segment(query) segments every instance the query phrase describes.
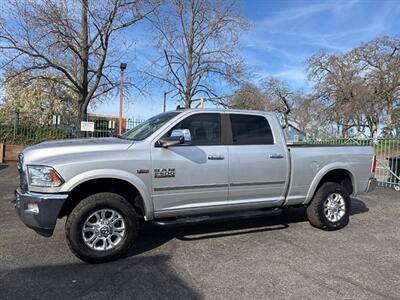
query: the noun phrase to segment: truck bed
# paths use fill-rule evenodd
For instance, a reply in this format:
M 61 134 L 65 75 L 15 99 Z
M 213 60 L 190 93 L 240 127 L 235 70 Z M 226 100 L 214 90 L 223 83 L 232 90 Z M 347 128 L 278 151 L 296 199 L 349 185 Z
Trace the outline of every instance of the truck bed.
M 344 144 L 324 144 L 306 143 L 287 143 L 287 147 L 291 148 L 308 147 L 368 147 L 370 146 L 362 145 Z
M 353 195 L 364 192 L 367 186 L 371 173 L 371 168 L 373 153 L 372 147 L 368 146 L 336 145 L 295 144 L 297 145 L 288 145 L 288 149 L 290 154 L 290 160 L 291 168 L 289 188 L 285 205 L 301 204 L 310 199 L 309 191 L 313 189 L 313 185 L 318 183 L 323 175 L 327 173 L 331 169 L 339 168 L 347 171 L 351 176 L 354 188 Z

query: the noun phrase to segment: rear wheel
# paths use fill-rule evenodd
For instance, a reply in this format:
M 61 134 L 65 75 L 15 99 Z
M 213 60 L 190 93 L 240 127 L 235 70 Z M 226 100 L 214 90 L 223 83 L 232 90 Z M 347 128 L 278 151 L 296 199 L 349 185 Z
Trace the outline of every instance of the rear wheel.
M 68 217 L 65 227 L 66 235 L 70 249 L 77 257 L 84 261 L 92 263 L 99 263 L 117 259 L 124 255 L 133 243 L 137 235 L 138 229 L 138 219 L 134 208 L 120 195 L 113 193 L 99 193 L 90 196 L 84 199 L 76 206 Z
M 334 182 L 326 182 L 319 188 L 311 202 L 307 208 L 307 213 L 310 223 L 315 227 L 326 230 L 337 230 L 346 226 L 349 222 L 350 208 L 350 196 L 343 186 Z

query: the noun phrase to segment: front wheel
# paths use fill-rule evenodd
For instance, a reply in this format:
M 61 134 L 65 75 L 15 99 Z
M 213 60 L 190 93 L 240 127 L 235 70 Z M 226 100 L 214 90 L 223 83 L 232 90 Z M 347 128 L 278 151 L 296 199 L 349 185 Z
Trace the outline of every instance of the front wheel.
M 99 263 L 117 259 L 124 255 L 133 243 L 137 235 L 138 229 L 138 219 L 134 208 L 120 195 L 113 193 L 99 193 L 90 196 L 84 199 L 76 206 L 68 217 L 65 228 L 68 244 L 72 252 L 81 260 L 92 263 Z
M 320 186 L 311 202 L 307 208 L 307 215 L 311 224 L 315 227 L 326 230 L 337 230 L 346 226 L 349 222 L 350 208 L 350 196 L 342 185 L 334 182 L 326 182 Z

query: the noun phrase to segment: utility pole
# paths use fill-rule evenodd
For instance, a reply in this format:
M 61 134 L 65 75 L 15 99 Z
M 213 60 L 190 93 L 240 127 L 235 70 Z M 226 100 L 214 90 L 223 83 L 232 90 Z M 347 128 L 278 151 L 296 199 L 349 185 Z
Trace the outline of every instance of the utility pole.
M 176 90 L 171 90 L 169 91 L 164 91 L 163 106 L 163 111 L 166 112 L 166 107 L 167 95 L 172 92 Z
M 163 112 L 166 112 L 166 100 L 167 92 L 164 91 L 163 106 Z
M 79 70 L 82 83 L 81 82 L 82 92 L 78 103 L 79 114 L 82 114 L 78 119 L 80 122 L 84 120 L 88 121 L 87 106 L 85 104 L 88 94 L 88 90 L 89 80 L 88 76 L 89 62 L 89 52 L 88 41 L 89 37 L 88 18 L 88 0 L 82 0 L 81 26 L 81 33 L 80 44 L 81 42 L 80 52 L 79 56 L 81 57 L 80 70 Z M 76 129 L 79 137 L 87 136 L 88 132 L 81 132 L 81 123 L 76 125 Z
M 124 70 L 126 69 L 127 65 L 126 63 L 121 63 L 120 66 L 120 94 L 119 113 L 119 135 L 122 135 L 122 120 L 123 102 L 123 80 Z

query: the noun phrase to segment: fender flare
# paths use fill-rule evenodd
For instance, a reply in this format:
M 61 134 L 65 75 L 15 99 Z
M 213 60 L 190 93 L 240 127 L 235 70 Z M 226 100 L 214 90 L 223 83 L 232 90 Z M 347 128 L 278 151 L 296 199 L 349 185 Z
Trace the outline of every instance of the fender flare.
M 96 179 L 100 179 L 109 178 L 122 180 L 129 183 L 137 189 L 139 193 L 143 200 L 145 213 L 145 219 L 149 220 L 153 219 L 153 206 L 150 194 L 144 182 L 138 177 L 128 172 L 120 170 L 110 169 L 97 169 L 81 173 L 75 176 L 70 179 L 64 184 L 60 190 L 60 192 L 70 192 L 79 185 L 88 181 Z
M 357 182 L 355 179 L 355 170 L 348 163 L 344 164 L 344 163 L 337 162 L 325 166 L 316 174 L 311 184 L 307 193 L 306 198 L 303 204 L 308 204 L 312 199 L 314 195 L 319 184 L 324 176 L 330 172 L 336 170 L 344 170 L 348 172 L 350 176 L 351 181 L 353 188 L 353 194 L 357 194 L 358 189 L 357 188 Z

